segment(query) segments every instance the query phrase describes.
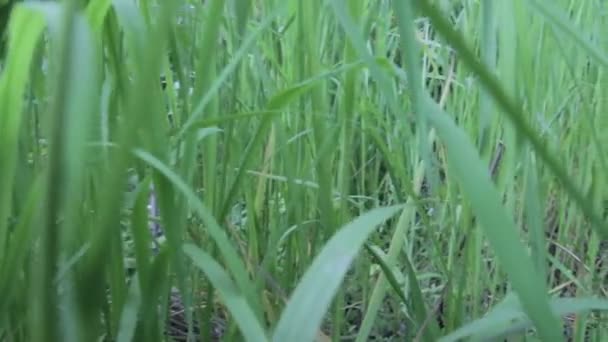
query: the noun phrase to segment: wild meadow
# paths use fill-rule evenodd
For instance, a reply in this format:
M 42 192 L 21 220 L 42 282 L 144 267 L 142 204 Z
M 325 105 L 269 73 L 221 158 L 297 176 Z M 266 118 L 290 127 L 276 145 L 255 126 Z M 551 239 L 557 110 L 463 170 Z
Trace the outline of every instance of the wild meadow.
M 0 341 L 440 341 L 605 341 L 608 337 L 608 226 L 606 218 L 608 186 L 608 73 L 608 5 L 602 0 L 416 0 L 96 0 L 30 1 L 2 0 L 0 8 Z

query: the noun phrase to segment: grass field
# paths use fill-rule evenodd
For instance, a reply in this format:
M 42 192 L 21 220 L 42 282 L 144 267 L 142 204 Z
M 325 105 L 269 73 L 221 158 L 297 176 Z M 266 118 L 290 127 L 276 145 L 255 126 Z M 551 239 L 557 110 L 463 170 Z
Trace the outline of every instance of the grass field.
M 606 219 L 608 184 L 608 104 L 607 3 L 599 0 L 524 0 L 502 1 L 454 0 L 228 0 L 99 0 L 50 2 L 0 0 L 0 181 L 0 341 L 167 341 L 167 321 L 185 340 L 264 341 L 603 341 L 608 340 L 608 225 Z M 163 230 L 155 248 L 149 227 Z

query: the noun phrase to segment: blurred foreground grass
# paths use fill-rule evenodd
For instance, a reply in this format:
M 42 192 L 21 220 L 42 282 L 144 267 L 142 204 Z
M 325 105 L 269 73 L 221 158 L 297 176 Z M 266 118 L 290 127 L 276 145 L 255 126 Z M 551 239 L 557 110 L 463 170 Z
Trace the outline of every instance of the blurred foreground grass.
M 606 161 L 606 42 L 603 34 L 608 28 L 606 3 L 598 0 L 433 1 L 259 0 L 206 1 L 104 0 L 49 2 L 0 0 L 0 27 L 3 31 L 0 85 L 0 341 L 161 341 L 171 329 L 192 340 L 303 341 L 431 340 L 600 341 L 608 339 L 608 228 L 605 217 L 608 165 Z M 165 232 L 154 249 L 149 227 L 157 223 Z M 171 299 L 179 294 L 181 304 L 176 310 Z

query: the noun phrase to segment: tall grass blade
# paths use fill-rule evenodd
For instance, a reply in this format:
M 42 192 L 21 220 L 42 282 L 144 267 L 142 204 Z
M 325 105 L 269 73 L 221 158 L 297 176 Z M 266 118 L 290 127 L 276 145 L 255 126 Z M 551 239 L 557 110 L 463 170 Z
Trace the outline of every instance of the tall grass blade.
M 227 265 L 228 269 L 234 278 L 239 289 L 244 294 L 252 307 L 255 307 L 258 300 L 254 292 L 245 267 L 225 232 L 198 198 L 193 192 L 178 176 L 159 160 L 147 152 L 139 150 L 134 152 L 136 156 L 153 167 L 162 175 L 167 178 L 186 199 L 189 205 L 194 211 L 205 223 L 209 233 L 216 243 L 220 253 Z
M 528 124 L 524 118 L 519 105 L 504 92 L 497 79 L 478 60 L 468 47 L 460 35 L 453 30 L 437 9 L 426 1 L 421 1 L 418 6 L 425 14 L 429 16 L 437 29 L 461 55 L 462 60 L 478 75 L 483 85 L 494 98 L 496 102 L 502 109 L 516 129 L 517 132 L 531 144 L 538 155 L 547 165 L 551 171 L 560 181 L 567 192 L 591 221 L 598 234 L 604 237 L 608 237 L 608 230 L 603 219 L 597 214 L 589 201 L 576 185 L 556 157 L 556 153 L 550 151 L 548 147 L 542 142 L 538 133 Z
M 532 327 L 532 323 L 526 314 L 516 296 L 510 294 L 484 317 L 468 324 L 462 327 L 440 339 L 441 342 L 445 342 L 460 341 L 465 338 L 477 340 L 494 340 L 516 332 L 522 332 Z M 608 301 L 596 298 L 555 298 L 551 300 L 551 307 L 554 314 L 559 316 L 563 316 L 567 314 L 580 314 L 591 311 L 597 310 L 608 311 Z
M 472 144 L 462 131 L 455 126 L 446 113 L 434 108 L 429 99 L 427 106 L 431 122 L 446 145 L 451 147 L 448 151 L 448 159 L 451 171 L 461 184 L 463 191 L 471 203 L 472 207 L 494 250 L 500 263 L 507 273 L 514 289 L 523 302 L 523 306 L 539 330 L 539 334 L 546 340 L 558 341 L 562 339 L 559 329 L 559 321 L 550 313 L 543 278 L 535 270 L 532 262 L 519 238 L 513 220 L 507 214 L 502 206 L 499 195 Z
M 402 209 L 402 205 L 382 208 L 374 209 L 362 215 L 340 229 L 326 244 L 303 276 L 299 284 L 291 295 L 286 307 L 281 315 L 273 336 L 273 341 L 312 341 L 319 328 L 324 314 L 329 306 L 333 296 L 356 255 L 370 233 L 378 226 Z
M 21 5 L 14 8 L 9 25 L 9 48 L 0 82 L 0 155 L 2 155 L 2 167 L 0 167 L 0 246 L 6 246 L 8 218 L 12 209 L 11 197 L 13 192 L 13 183 L 15 178 L 17 158 L 17 147 L 22 120 L 22 112 L 24 104 L 24 99 L 29 72 L 35 50 L 45 25 L 44 18 L 38 11 L 34 11 L 26 6 Z
M 201 269 L 208 277 L 211 282 L 218 291 L 240 328 L 242 335 L 246 341 L 256 342 L 268 341 L 263 327 L 256 317 L 253 311 L 230 277 L 212 257 L 199 248 L 194 245 L 189 244 L 184 246 L 184 250 L 197 267 Z

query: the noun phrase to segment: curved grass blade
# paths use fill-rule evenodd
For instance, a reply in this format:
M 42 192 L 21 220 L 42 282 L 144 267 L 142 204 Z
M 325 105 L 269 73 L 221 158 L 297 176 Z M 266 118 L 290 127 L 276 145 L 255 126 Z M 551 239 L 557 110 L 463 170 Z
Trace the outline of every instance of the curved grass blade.
M 558 341 L 562 339 L 559 329 L 560 324 L 557 318 L 552 315 L 548 303 L 548 297 L 544 285 L 544 279 L 534 270 L 534 266 L 519 238 L 512 219 L 502 207 L 500 196 L 496 189 L 473 144 L 463 131 L 425 94 L 420 93 L 418 101 L 420 108 L 427 116 L 446 146 L 450 146 L 447 150 L 448 162 L 451 172 L 460 183 L 463 192 L 470 202 L 500 262 L 507 273 L 516 292 L 524 302 L 524 307 L 538 328 L 540 336 L 545 340 Z M 436 9 L 426 2 L 414 2 L 422 10 L 435 22 L 441 20 L 441 25 L 437 24 L 442 33 L 450 29 L 449 41 L 454 44 L 453 40 L 459 39 L 460 46 L 455 47 L 464 49 L 464 44 L 461 40 L 447 24 Z M 417 66 L 408 64 L 408 84 L 418 84 L 421 80 L 413 77 L 410 71 Z M 483 65 L 475 60 L 478 69 L 483 69 L 488 80 L 495 80 Z M 510 105 L 510 99 L 500 90 L 500 86 L 496 84 L 499 93 Z M 398 25 L 413 25 L 413 23 L 400 21 Z M 462 57 L 474 60 L 472 54 Z M 534 138 L 538 138 L 532 132 L 528 132 Z M 411 35 L 411 30 L 404 30 Z M 401 10 L 412 10 L 408 7 Z M 525 125 L 522 119 L 519 124 Z M 512 111 L 518 115 L 517 110 Z M 409 37 L 412 42 L 414 37 Z
M 382 301 L 386 293 L 386 281 L 390 285 L 404 305 L 410 310 L 409 302 L 405 293 L 389 263 L 388 257 L 383 253 L 381 249 L 376 246 L 372 246 L 366 243 L 365 248 L 372 258 L 380 267 L 382 271 L 381 278 L 379 278 L 373 291 L 369 306 L 356 339 L 357 342 L 367 341 L 373 326 L 374 321 L 376 317 Z M 416 323 L 407 316 L 405 318 L 409 327 L 414 327 Z M 415 295 L 416 298 L 421 298 L 420 295 Z
M 411 303 L 407 298 L 397 280 L 392 270 L 403 247 L 404 239 L 409 222 L 410 223 L 414 213 L 414 208 L 413 204 L 407 204 L 400 217 L 389 247 L 388 255 L 384 255 L 381 250 L 366 244 L 365 248 L 382 270 L 383 272 L 377 280 L 374 288 L 356 341 L 360 342 L 368 340 L 371 330 L 382 301 L 385 296 L 388 283 L 398 295 L 402 302 L 413 315 L 418 323 L 423 323 L 428 315 L 420 288 L 417 285 L 417 277 L 407 279 L 412 285 L 410 288 L 412 292 L 417 292 L 411 294 Z M 436 340 L 439 335 L 439 331 L 433 323 L 428 330 L 427 338 L 430 340 Z M 406 266 L 411 267 L 411 262 L 408 256 L 404 255 L 406 262 Z M 408 276 L 415 275 L 414 270 L 408 270 Z M 410 322 L 411 327 L 415 326 L 415 322 Z
M 416 277 L 416 273 L 408 256 L 404 256 L 406 270 L 407 272 L 407 280 L 410 285 L 410 301 L 405 295 L 391 267 L 388 263 L 387 258 L 378 248 L 374 248 L 366 244 L 366 249 L 381 268 L 383 277 L 397 294 L 403 303 L 415 318 L 415 322 L 410 322 L 412 329 L 416 326 L 421 331 L 416 335 L 424 335 L 427 340 L 436 341 L 439 335 L 439 328 L 435 320 L 428 320 L 429 314 L 427 310 L 423 294 L 418 282 L 418 278 Z M 368 336 L 358 336 L 357 340 L 363 341 Z
M 464 191 L 471 202 L 501 263 L 505 268 L 518 294 L 522 297 L 526 309 L 538 327 L 542 337 L 548 340 L 560 340 L 561 336 L 557 333 L 559 324 L 557 318 L 552 316 L 548 305 L 547 296 L 543 285 L 545 281 L 535 273 L 531 260 L 526 256 L 526 252 L 516 233 L 515 225 L 502 207 L 499 194 L 494 187 L 487 172 L 468 137 L 460 130 L 455 125 L 443 111 L 432 103 L 427 94 L 419 93 L 422 98 L 417 100 L 421 110 L 426 113 L 430 122 L 436 129 L 446 145 L 453 147 L 448 150 L 448 159 L 454 174 L 461 183 Z M 497 91 L 504 101 L 511 109 L 515 108 L 508 97 L 500 89 L 500 85 L 495 81 Z M 412 78 L 412 71 L 408 70 L 408 84 L 418 84 L 421 80 Z M 427 11 L 437 11 L 425 2 L 417 3 L 418 7 L 423 7 Z M 486 80 L 494 80 L 488 72 L 484 69 Z M 379 77 L 378 81 L 385 79 L 384 75 L 374 73 L 373 77 Z M 552 164 L 557 170 L 562 170 L 559 164 L 555 160 Z M 442 31 L 450 29 L 448 24 L 443 22 Z M 545 159 L 553 160 L 549 154 L 545 153 Z M 572 183 L 570 189 L 577 193 L 576 189 Z M 402 25 L 414 23 L 400 21 Z M 364 49 L 360 49 L 362 54 L 368 54 Z M 532 139 L 536 138 L 532 133 L 528 132 Z M 468 58 L 473 59 L 473 55 L 469 52 Z M 434 19 L 442 17 L 435 13 Z M 479 70 L 484 68 L 477 62 Z M 512 113 L 518 114 L 516 110 L 511 110 Z M 460 48 L 466 46 L 461 42 Z M 415 67 L 411 62 L 409 68 Z M 578 199 L 583 199 L 581 194 Z M 411 41 L 415 40 L 410 36 Z M 519 122 L 524 125 L 523 121 Z
M 538 155 L 547 165 L 550 170 L 562 184 L 564 188 L 581 210 L 592 222 L 597 233 L 604 238 L 608 238 L 608 228 L 599 214 L 595 212 L 594 207 L 576 185 L 556 157 L 557 153 L 552 153 L 531 126 L 526 122 L 521 111 L 521 106 L 508 95 L 501 86 L 498 80 L 476 57 L 472 50 L 468 48 L 462 36 L 458 34 L 442 16 L 440 12 L 427 1 L 415 2 L 423 13 L 430 18 L 439 33 L 445 37 L 459 54 L 462 61 L 476 73 L 481 83 L 494 98 L 496 103 L 514 126 L 519 134 L 531 144 Z
M 484 317 L 468 324 L 440 339 L 441 342 L 452 342 L 459 341 L 465 338 L 470 338 L 476 340 L 494 340 L 498 338 L 504 338 L 505 335 L 524 331 L 532 327 L 532 322 L 529 320 L 516 296 L 511 293 L 489 313 Z M 569 314 L 580 314 L 594 310 L 608 311 L 608 300 L 596 298 L 556 298 L 551 301 L 551 308 L 555 315 L 562 316 Z
M 208 254 L 193 244 L 188 244 L 183 247 L 184 252 L 188 255 L 195 265 L 202 270 L 219 293 L 232 316 L 235 320 L 241 331 L 242 335 L 246 341 L 257 342 L 269 341 L 262 326 L 256 317 L 254 312 L 249 305 L 245 297 L 240 292 L 235 284 L 226 271 L 222 269 L 221 265 Z
M 437 109 L 433 112 L 433 103 L 427 98 L 427 111 L 431 122 L 446 145 L 451 147 L 448 151 L 448 161 L 451 171 L 461 184 L 462 190 L 470 202 L 500 263 L 504 268 L 515 290 L 523 302 L 525 308 L 537 327 L 542 338 L 546 340 L 557 341 L 562 339 L 559 329 L 559 321 L 551 314 L 544 285 L 544 280 L 536 270 L 518 235 L 512 219 L 502 206 L 500 196 L 493 184 L 488 173 L 469 138 L 450 120 L 448 115 Z
M 320 326 L 324 315 L 330 305 L 332 299 L 357 253 L 371 232 L 379 225 L 403 209 L 402 205 L 374 209 L 362 215 L 340 229 L 326 244 L 306 272 L 290 298 L 285 309 L 282 314 L 275 331 L 273 341 L 279 342 L 286 341 L 312 341 Z
M 407 297 L 403 291 L 395 274 L 392 269 L 389 258 L 378 246 L 372 245 L 365 243 L 364 245 L 365 249 L 370 255 L 374 261 L 378 264 L 383 273 L 383 277 L 384 281 L 388 281 L 390 285 L 404 304 L 408 303 Z M 364 338 L 365 339 L 369 338 L 366 335 Z M 358 339 L 362 336 L 359 334 Z M 377 283 L 376 287 L 379 287 Z M 384 295 L 384 290 L 382 294 Z
M 222 256 L 240 291 L 246 295 L 250 305 L 254 308 L 259 307 L 254 287 L 252 285 L 245 267 L 240 257 L 231 243 L 225 232 L 219 225 L 210 212 L 204 205 L 197 196 L 179 176 L 159 160 L 149 153 L 141 150 L 135 150 L 134 154 L 143 161 L 152 167 L 169 180 L 186 199 L 190 206 L 198 216 L 202 219 L 205 224 L 209 234 L 214 240 L 218 247 L 219 251 Z

